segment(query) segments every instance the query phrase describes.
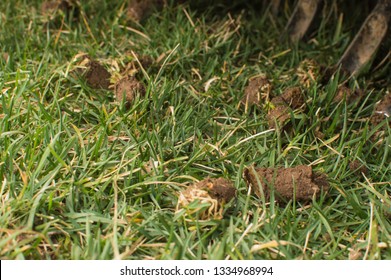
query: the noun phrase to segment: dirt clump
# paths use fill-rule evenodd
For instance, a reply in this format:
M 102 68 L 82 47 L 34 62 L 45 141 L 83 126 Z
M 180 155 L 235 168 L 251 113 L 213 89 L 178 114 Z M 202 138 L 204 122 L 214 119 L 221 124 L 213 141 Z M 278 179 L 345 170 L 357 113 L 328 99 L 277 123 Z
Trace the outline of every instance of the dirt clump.
M 384 97 L 375 107 L 375 109 L 370 121 L 374 127 L 378 125 L 386 119 L 388 119 L 388 125 L 391 126 L 391 93 L 387 93 Z
M 126 106 L 129 106 L 133 101 L 136 98 L 137 94 L 144 96 L 146 92 L 144 85 L 140 82 L 134 77 L 130 76 L 125 76 L 125 77 L 121 79 L 116 83 L 114 87 L 114 91 L 117 101 L 122 102 L 124 99 L 125 101 Z
M 5 52 L 4 53 L 3 52 L 1 56 L 2 58 L 6 63 L 8 61 L 10 56 L 9 57 L 9 53 Z
M 245 89 L 245 93 L 243 98 L 242 98 L 241 102 L 245 107 L 245 108 L 247 112 L 247 108 L 253 106 L 253 105 L 257 106 L 261 106 L 261 102 L 264 101 L 268 101 L 269 99 L 272 87 L 270 82 L 269 81 L 266 76 L 259 76 L 252 79 L 250 79 L 249 83 Z
M 207 189 L 209 194 L 212 198 L 216 199 L 220 202 L 228 202 L 232 200 L 236 195 L 236 190 L 234 187 L 232 182 L 223 178 L 212 179 L 208 178 L 198 183 L 198 187 L 202 189 Z
M 355 174 L 359 175 L 363 173 L 363 174 L 367 174 L 368 172 L 368 170 L 365 165 L 363 165 L 358 159 L 354 160 L 349 163 L 349 167 L 350 171 L 354 172 Z
M 154 8 L 161 7 L 165 4 L 166 0 L 130 0 L 128 4 L 127 11 L 127 18 L 134 21 L 138 22 L 140 21 L 148 15 Z
M 177 211 L 184 208 L 190 215 L 198 213 L 201 219 L 216 218 L 222 218 L 223 205 L 229 202 L 236 197 L 236 190 L 232 182 L 223 178 L 212 179 L 214 178 L 207 178 L 190 186 L 181 192 L 180 191 L 177 208 Z M 192 204 L 197 201 L 195 205 Z
M 353 90 L 349 88 L 344 85 L 342 85 L 338 87 L 335 97 L 333 99 L 333 103 L 338 103 L 344 100 L 346 100 L 347 103 L 350 103 L 361 98 L 364 94 L 364 91 L 363 91 L 359 89 Z
M 87 82 L 92 88 L 97 89 L 108 89 L 110 84 L 110 79 L 111 75 L 110 74 L 99 62 L 95 61 L 91 61 L 87 66 L 88 67 L 88 71 L 86 72 L 85 77 Z
M 303 202 L 307 202 L 318 196 L 323 191 L 327 191 L 330 187 L 325 174 L 313 172 L 313 171 L 311 166 L 300 165 L 292 168 L 259 168 L 249 167 L 244 170 L 244 179 L 246 180 L 248 187 L 252 186 L 252 189 L 258 197 L 265 197 L 266 200 L 269 200 L 272 192 L 274 191 L 275 199 L 276 201 L 285 203 L 294 198 L 298 201 Z
M 76 18 L 78 16 L 79 12 L 79 6 L 76 0 L 55 0 L 53 1 L 44 1 L 41 5 L 41 14 L 46 18 L 50 20 L 52 20 L 57 16 L 59 11 L 60 11 L 66 15 L 69 16 L 72 11 L 74 11 L 72 15 Z
M 305 104 L 305 100 L 302 91 L 299 87 L 293 87 L 285 90 L 283 94 L 279 96 L 275 97 L 271 100 L 272 109 L 269 112 L 267 116 L 268 123 L 270 128 L 283 127 L 287 122 L 290 119 L 292 111 L 298 109 Z

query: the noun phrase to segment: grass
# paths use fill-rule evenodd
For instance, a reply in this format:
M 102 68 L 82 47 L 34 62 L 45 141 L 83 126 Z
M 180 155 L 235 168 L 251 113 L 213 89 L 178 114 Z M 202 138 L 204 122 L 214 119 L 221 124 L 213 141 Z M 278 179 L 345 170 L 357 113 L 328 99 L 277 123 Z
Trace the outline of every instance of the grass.
M 352 88 L 362 88 L 366 93 L 363 101 L 332 103 L 336 89 L 341 80 L 337 77 L 324 84 L 317 80 L 304 89 L 307 97 L 307 110 L 291 117 L 291 130 L 267 132 L 266 108 L 244 111 L 239 104 L 249 77 L 266 74 L 273 84 L 273 94 L 278 95 L 288 87 L 301 85 L 296 69 L 302 60 L 311 59 L 327 65 L 337 62 L 353 35 L 355 17 L 344 16 L 340 25 L 337 20 L 342 10 L 332 10 L 328 19 L 322 18 L 311 39 L 294 46 L 278 39 L 292 8 L 286 5 L 277 19 L 262 8 L 238 1 L 220 1 L 214 6 L 192 4 L 171 5 L 163 10 L 154 12 L 140 24 L 126 22 L 124 6 L 126 1 L 91 1 L 81 7 L 82 17 L 75 21 L 58 14 L 59 20 L 45 24 L 39 12 L 41 1 L 17 1 L 0 2 L 0 52 L 9 54 L 9 60 L 0 59 L 0 197 L 0 255 L 2 259 L 347 259 L 391 259 L 390 189 L 391 175 L 391 135 L 389 126 L 373 127 L 369 121 L 375 105 L 390 87 L 389 64 L 348 84 Z M 292 201 L 285 205 L 264 201 L 249 193 L 242 177 L 243 168 L 253 164 L 264 167 L 313 165 L 315 170 L 326 173 L 331 185 L 329 193 L 307 205 Z M 121 65 L 130 59 L 130 51 L 161 60 L 136 76 L 147 86 L 147 97 L 134 102 L 129 108 L 115 101 L 111 91 L 94 90 L 72 75 L 75 55 L 83 52 L 107 62 L 115 60 Z M 202 220 L 187 217 L 183 211 L 176 212 L 179 190 L 207 176 L 231 179 L 238 191 L 237 199 L 224 207 L 224 218 Z M 349 162 L 356 159 L 369 169 L 367 175 L 357 174 L 349 169 Z M 383 139 L 375 139 L 378 130 L 384 130 Z M 318 130 L 324 134 L 323 138 L 316 137 Z

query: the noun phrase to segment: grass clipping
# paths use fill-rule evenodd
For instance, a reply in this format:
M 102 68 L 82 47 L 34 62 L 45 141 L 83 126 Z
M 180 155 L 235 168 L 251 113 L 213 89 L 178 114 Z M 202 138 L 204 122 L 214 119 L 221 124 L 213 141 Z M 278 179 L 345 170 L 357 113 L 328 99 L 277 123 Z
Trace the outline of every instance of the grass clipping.
M 219 178 L 215 179 L 211 178 L 207 178 L 190 186 L 179 194 L 177 209 L 177 213 L 183 209 L 186 216 L 203 220 L 212 219 L 221 219 L 223 216 L 223 206 L 234 198 L 236 197 L 236 190 L 234 187 L 232 182 L 223 178 Z
M 305 202 L 310 201 L 318 196 L 322 191 L 326 192 L 329 187 L 326 176 L 324 174 L 313 172 L 312 167 L 310 166 L 300 165 L 292 168 L 259 168 L 249 167 L 244 170 L 244 177 L 247 183 L 248 187 L 251 187 L 257 196 L 261 198 L 263 197 L 267 200 L 269 200 L 273 192 L 276 201 L 285 203 L 295 198 L 298 202 Z

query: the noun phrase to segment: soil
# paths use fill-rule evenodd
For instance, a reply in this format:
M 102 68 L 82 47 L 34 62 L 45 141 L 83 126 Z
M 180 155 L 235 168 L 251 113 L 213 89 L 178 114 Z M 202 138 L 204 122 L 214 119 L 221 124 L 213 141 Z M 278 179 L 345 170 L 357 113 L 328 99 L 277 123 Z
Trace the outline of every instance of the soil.
M 263 195 L 267 201 L 270 199 L 270 195 L 274 190 L 275 196 L 275 200 L 278 202 L 287 202 L 294 198 L 298 201 L 303 202 L 307 202 L 312 200 L 312 198 L 318 196 L 323 191 L 327 191 L 329 187 L 326 175 L 314 172 L 313 171 L 311 166 L 300 165 L 292 168 L 246 168 L 244 171 L 244 177 L 249 187 L 251 186 L 256 195 L 261 198 Z M 261 185 L 258 184 L 259 181 Z
M 305 100 L 302 91 L 299 87 L 292 87 L 294 88 L 289 88 L 285 90 L 285 92 L 281 95 L 273 98 L 271 101 L 273 108 L 267 115 L 268 123 L 270 128 L 276 128 L 276 123 L 278 127 L 283 127 L 290 118 L 292 111 L 299 108 L 304 104 L 305 104 Z
M 109 72 L 98 62 L 93 60 L 90 60 L 86 65 L 86 69 L 83 74 L 83 76 L 86 80 L 87 84 L 92 88 L 97 89 L 103 89 L 108 90 L 110 85 L 110 80 L 111 76 Z
M 77 4 L 75 0 L 57 0 L 53 1 L 46 1 L 42 3 L 41 8 L 41 14 L 52 19 L 55 17 L 57 11 L 60 10 L 64 12 L 65 14 L 69 14 L 73 9 L 74 11 L 74 16 L 77 16 L 78 12 L 78 9 Z
M 374 113 L 373 114 L 370 120 L 374 127 L 378 125 L 386 119 L 388 119 L 388 125 L 391 126 L 391 93 L 387 93 L 384 97 L 375 107 Z
M 336 94 L 333 100 L 334 103 L 338 103 L 344 100 L 346 100 L 347 103 L 350 103 L 356 100 L 359 100 L 364 95 L 364 91 L 359 89 L 354 90 L 354 91 L 344 85 L 342 85 L 338 87 Z
M 58 9 L 62 7 L 61 6 L 65 4 L 66 1 L 46 1 L 41 4 L 41 13 L 44 15 L 49 15 L 54 12 Z
M 2 56 L 0 56 L 4 59 L 3 60 L 7 62 L 9 58 L 9 54 L 6 52 L 2 53 Z
M 129 3 L 127 10 L 127 18 L 134 21 L 138 22 L 145 18 L 150 11 L 154 8 L 164 6 L 162 5 L 166 2 L 163 0 L 130 0 Z
M 197 186 L 199 189 L 203 189 L 207 190 L 209 195 L 213 198 L 218 200 L 220 202 L 227 202 L 231 201 L 235 196 L 236 198 L 236 190 L 234 187 L 232 182 L 223 178 L 212 179 L 210 178 L 206 178 L 198 183 Z
M 271 91 L 271 84 L 265 76 L 260 76 L 250 80 L 248 85 L 245 89 L 245 93 L 241 103 L 247 108 L 254 105 L 259 107 L 264 100 L 268 101 Z
M 129 106 L 133 101 L 136 98 L 137 94 L 144 96 L 146 91 L 144 85 L 140 82 L 134 77 L 127 76 L 119 80 L 115 85 L 114 90 L 116 98 L 120 103 L 124 99 L 127 106 Z
M 349 163 L 349 169 L 356 174 L 359 175 L 363 173 L 363 174 L 367 174 L 368 173 L 368 169 L 358 160 L 354 160 Z
M 199 201 L 200 208 L 193 208 L 191 209 L 193 213 L 198 212 L 201 219 L 207 219 L 211 217 L 216 218 L 222 218 L 223 205 L 231 200 L 236 197 L 236 190 L 234 187 L 232 182 L 223 178 L 219 178 L 215 179 L 211 178 L 207 178 L 199 182 L 190 186 L 179 194 L 177 210 L 180 208 L 186 208 L 188 205 L 197 200 Z M 205 202 L 208 205 L 205 208 Z

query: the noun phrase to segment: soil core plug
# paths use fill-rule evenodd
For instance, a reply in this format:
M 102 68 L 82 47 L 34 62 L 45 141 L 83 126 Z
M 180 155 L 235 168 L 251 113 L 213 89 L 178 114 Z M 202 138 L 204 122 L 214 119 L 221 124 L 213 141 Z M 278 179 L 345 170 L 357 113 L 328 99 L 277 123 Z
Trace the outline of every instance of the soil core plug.
M 311 201 L 313 197 L 319 196 L 322 191 L 327 191 L 329 187 L 326 176 L 324 174 L 313 172 L 312 167 L 310 166 L 301 165 L 291 168 L 259 168 L 249 167 L 244 170 L 244 177 L 247 183 L 248 187 L 252 186 L 252 189 L 258 197 L 264 196 L 266 200 L 269 200 L 272 193 L 274 192 L 275 201 L 285 203 L 294 198 L 300 202 L 304 202 Z
M 234 198 L 236 197 L 236 190 L 234 187 L 232 182 L 223 178 L 214 179 L 210 178 L 207 178 L 190 186 L 181 192 L 180 191 L 177 208 L 177 212 L 182 209 L 185 209 L 187 216 L 193 216 L 203 220 L 212 218 L 217 219 L 221 219 L 223 215 L 223 206 Z

